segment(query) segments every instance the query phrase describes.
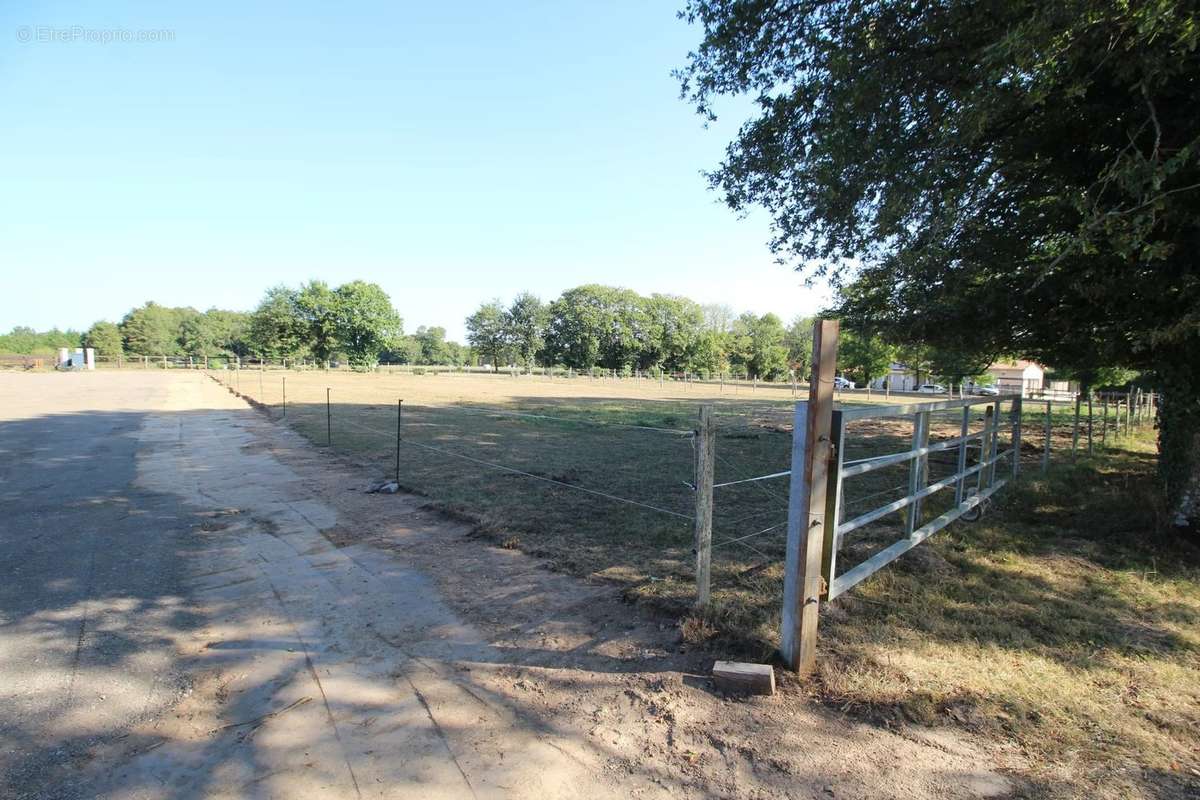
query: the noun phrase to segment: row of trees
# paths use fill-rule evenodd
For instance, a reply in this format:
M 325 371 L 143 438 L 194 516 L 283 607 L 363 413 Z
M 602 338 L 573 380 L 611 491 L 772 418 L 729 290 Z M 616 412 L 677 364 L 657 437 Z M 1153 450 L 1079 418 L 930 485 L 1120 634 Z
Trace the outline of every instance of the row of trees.
M 92 346 L 100 356 L 141 355 L 166 355 L 203 357 L 226 356 L 329 360 L 342 359 L 358 365 L 373 363 L 391 347 L 412 353 L 402 334 L 402 321 L 385 292 L 376 284 L 356 280 L 333 289 L 322 281 L 311 281 L 297 288 L 279 286 L 269 289 L 253 313 L 211 309 L 202 313 L 191 307 L 168 307 L 150 301 L 128 312 L 119 323 L 99 321 L 82 334 L 65 333 L 62 346 Z
M 700 304 L 682 296 L 656 294 L 645 297 L 627 289 L 593 284 L 572 288 L 548 303 L 525 291 L 506 304 L 498 300 L 484 303 L 466 321 L 470 347 L 448 340 L 443 327 L 420 327 L 412 335 L 403 334 L 402 321 L 385 292 L 376 284 L 356 280 L 335 288 L 315 279 L 298 287 L 278 286 L 268 289 L 253 312 L 170 307 L 150 302 L 129 311 L 118 323 L 99 321 L 81 335 L 72 331 L 40 335 L 20 328 L 7 337 L 13 351 L 34 352 L 33 341 L 55 340 L 43 349 L 84 344 L 103 356 L 154 355 L 338 361 L 364 366 L 381 361 L 422 365 L 561 366 L 583 371 L 598 367 L 605 369 L 705 373 L 723 372 L 766 379 L 808 375 L 812 320 L 800 317 L 786 327 L 777 315 L 736 314 L 729 306 Z
M 1112 368 L 1147 371 L 1163 396 L 1159 420 L 1161 481 L 1179 522 L 1200 531 L 1200 289 L 1195 262 L 1200 236 L 1200 33 L 1194 2 L 1114 3 L 1105 0 L 1015 1 L 997 4 L 884 2 L 854 3 L 688 0 L 682 16 L 702 31 L 680 75 L 683 93 L 705 117 L 727 96 L 756 97 L 756 106 L 708 178 L 734 211 L 760 207 L 772 218 L 773 250 L 802 269 L 831 277 L 845 286 L 837 312 L 850 329 L 878 333 L 892 342 L 926 342 L 979 362 L 1007 352 L 1057 365 L 1087 381 Z
M 16 326 L 7 334 L 0 334 L 0 354 L 51 356 L 61 347 L 78 347 L 81 339 L 81 333 L 70 329 L 63 331 L 56 328 L 43 332 L 39 332 L 30 327 Z
M 656 294 L 646 297 L 627 289 L 591 284 L 570 289 L 548 304 L 528 292 L 519 294 L 507 305 L 498 299 L 482 304 L 466 321 L 468 340 L 484 362 L 496 366 L 514 364 L 526 367 L 559 365 L 583 371 L 595 367 L 625 371 L 662 369 L 669 372 L 730 373 L 772 379 L 795 373 L 806 376 L 811 352 L 811 319 L 797 318 L 787 328 L 776 314 L 736 316 L 728 306 L 704 306 L 681 296 Z

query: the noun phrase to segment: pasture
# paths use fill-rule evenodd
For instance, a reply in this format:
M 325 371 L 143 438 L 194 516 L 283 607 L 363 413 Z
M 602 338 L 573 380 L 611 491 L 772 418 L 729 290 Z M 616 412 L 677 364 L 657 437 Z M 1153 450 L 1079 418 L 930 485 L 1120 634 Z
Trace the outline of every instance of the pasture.
M 1200 582 L 1190 550 L 1169 561 L 1163 555 L 1185 546 L 1157 538 L 1153 490 L 1153 427 L 1114 434 L 1115 421 L 1093 420 L 1093 454 L 1088 453 L 1086 424 L 1073 429 L 1073 406 L 1055 404 L 1047 421 L 1044 404 L 1027 400 L 1022 418 L 1021 480 L 996 494 L 992 509 L 977 522 L 958 521 L 824 609 L 817 697 L 875 719 L 958 725 L 1016 746 L 1055 797 L 1078 779 L 1118 797 L 1137 770 L 1184 783 L 1198 747 Z M 397 401 L 401 399 L 399 483 L 443 511 L 473 524 L 483 538 L 542 557 L 555 569 L 620 585 L 628 599 L 679 617 L 685 640 L 766 658 L 778 644 L 788 493 L 787 477 L 719 487 L 714 502 L 712 604 L 695 609 L 693 532 L 695 457 L 691 432 L 703 402 L 716 408 L 716 485 L 784 471 L 790 467 L 792 387 L 740 386 L 612 379 L 243 370 L 211 373 L 320 446 L 367 467 L 381 480 L 396 474 Z M 913 427 L 906 419 L 869 419 L 847 425 L 846 461 L 910 448 Z M 905 492 L 908 465 L 896 465 L 845 481 L 845 518 L 863 513 Z M 848 535 L 839 559 L 838 574 L 904 535 L 904 511 L 896 511 Z M 930 444 L 959 436 L 962 414 L 957 410 L 932 415 Z M 920 517 L 927 521 L 953 504 L 953 488 L 927 498 Z M 929 480 L 955 472 L 950 452 L 930 456 Z M 1011 448 L 1011 419 L 1001 416 L 999 451 Z M 842 404 L 884 401 L 846 392 Z M 1051 442 L 1050 470 L 1041 472 L 1047 431 Z M 971 431 L 983 426 L 982 411 L 970 415 Z
M 629 598 L 680 615 L 694 605 L 695 426 L 701 404 L 713 405 L 717 419 L 713 547 L 713 601 L 704 616 L 704 631 L 736 639 L 744 646 L 769 651 L 777 645 L 789 477 L 748 480 L 789 470 L 792 444 L 792 386 L 781 384 L 748 385 L 628 379 L 432 373 L 367 373 L 244 369 L 210 373 L 316 443 L 371 468 L 380 478 L 395 478 L 403 489 L 427 497 L 431 505 L 473 524 L 481 535 L 546 559 L 557 569 L 621 585 Z M 847 425 L 846 461 L 908 449 L 912 423 L 903 419 L 868 419 Z M 847 481 L 843 503 L 847 519 L 902 496 L 908 485 L 908 463 L 902 463 Z M 903 532 L 904 512 L 898 510 L 854 532 L 838 567 L 846 569 L 895 540 Z M 1055 457 L 1065 457 L 1071 445 L 1070 408 L 1058 407 L 1052 419 Z M 958 436 L 962 417 L 957 409 L 933 414 L 930 443 Z M 932 518 L 953 504 L 953 491 L 933 495 L 922 506 L 923 519 Z M 955 472 L 953 452 L 929 458 L 930 480 Z M 1023 463 L 1036 470 L 1044 442 L 1028 433 L 1022 449 Z M 846 392 L 842 403 L 886 402 L 880 393 Z M 1034 408 L 1025 414 L 1026 429 L 1041 434 L 1046 416 Z M 1001 452 L 1008 447 L 1012 432 L 1006 417 L 1001 427 Z M 982 407 L 970 420 L 975 431 L 983 425 Z

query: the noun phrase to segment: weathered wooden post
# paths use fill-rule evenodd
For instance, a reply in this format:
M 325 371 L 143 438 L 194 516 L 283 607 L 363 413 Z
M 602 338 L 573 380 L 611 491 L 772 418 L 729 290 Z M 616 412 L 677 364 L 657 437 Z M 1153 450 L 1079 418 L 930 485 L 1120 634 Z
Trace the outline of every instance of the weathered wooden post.
M 282 379 L 282 408 L 283 418 L 287 418 L 286 386 L 286 375 Z
M 784 594 L 781 630 L 781 656 L 790 668 L 804 674 L 811 672 L 815 663 L 819 603 L 823 590 L 822 567 L 826 537 L 825 518 L 833 406 L 833 378 L 835 374 L 839 325 L 838 320 L 819 320 L 814 326 L 813 371 L 808 400 L 795 405 Z
M 695 536 L 697 603 L 702 606 L 708 605 L 710 598 L 711 552 L 713 503 L 713 490 L 715 459 L 715 430 L 713 409 L 712 405 L 701 405 L 699 411 L 699 423 L 695 433 L 696 438 L 695 485 L 696 496 L 695 515 Z

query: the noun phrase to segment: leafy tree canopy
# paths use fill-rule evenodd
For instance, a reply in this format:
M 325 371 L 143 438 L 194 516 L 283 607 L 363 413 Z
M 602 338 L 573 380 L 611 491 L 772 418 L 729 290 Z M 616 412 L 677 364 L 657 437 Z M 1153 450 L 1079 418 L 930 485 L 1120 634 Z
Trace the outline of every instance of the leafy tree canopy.
M 732 207 L 764 206 L 774 220 L 774 249 L 848 286 L 839 310 L 853 328 L 883 332 L 896 341 L 975 350 L 983 357 L 1011 353 L 1078 370 L 1112 365 L 1153 370 L 1165 394 L 1160 445 L 1167 493 L 1195 520 L 1200 513 L 1200 289 L 1200 52 L 1200 21 L 1195 3 L 1167 0 L 1121 3 L 1098 0 L 1018 0 L 860 3 L 849 0 L 690 0 L 681 16 L 703 28 L 703 39 L 680 74 L 684 94 L 706 115 L 721 95 L 750 94 L 758 113 L 744 124 L 710 179 Z
M 379 353 L 402 334 L 402 320 L 393 306 L 389 297 L 378 284 L 357 280 L 339 286 L 333 293 L 332 307 L 334 318 L 330 343 L 345 352 L 351 364 L 357 366 L 372 366 L 377 363 Z M 321 336 L 326 335 L 323 324 Z M 322 304 L 328 301 L 321 297 Z

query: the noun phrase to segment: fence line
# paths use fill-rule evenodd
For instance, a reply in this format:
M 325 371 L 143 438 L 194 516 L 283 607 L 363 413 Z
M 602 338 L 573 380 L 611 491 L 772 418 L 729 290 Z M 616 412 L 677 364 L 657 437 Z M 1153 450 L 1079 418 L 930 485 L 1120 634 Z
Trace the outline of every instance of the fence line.
M 694 520 L 692 516 L 599 490 L 573 484 L 528 472 L 520 469 L 406 439 L 399 438 L 396 445 L 406 445 L 440 453 L 444 455 L 464 460 L 499 471 L 522 476 L 561 487 L 654 511 L 690 521 Z M 376 435 L 386 437 L 390 440 L 393 434 L 349 419 L 343 419 L 338 422 Z
M 775 408 L 747 409 L 748 426 L 765 433 L 759 445 L 760 434 L 747 438 L 736 425 L 720 427 L 729 438 L 718 451 L 714 417 L 732 415 L 703 405 L 697 430 L 590 419 L 462 404 L 408 406 L 403 421 L 414 415 L 418 423 L 411 430 L 434 431 L 437 442 L 444 431 L 471 448 L 465 436 L 482 436 L 502 458 L 484 458 L 401 436 L 401 404 L 397 406 L 397 431 L 386 431 L 369 424 L 375 414 L 366 413 L 366 424 L 333 408 L 327 388 L 325 420 L 330 443 L 334 427 L 344 426 L 378 437 L 395 438 L 396 478 L 401 479 L 401 449 L 406 446 L 478 466 L 692 523 L 696 586 L 694 594 L 702 605 L 710 599 L 711 554 L 740 548 L 770 562 L 790 557 L 792 545 L 780 556 L 781 543 L 771 535 L 789 526 L 789 522 L 751 521 L 767 515 L 787 513 L 795 500 L 773 490 L 771 481 L 790 478 L 792 494 L 802 474 L 797 471 L 796 442 L 808 417 L 794 416 L 808 403 L 799 403 L 792 411 L 793 462 L 790 469 L 774 470 L 760 456 L 774 446 L 775 435 L 788 433 L 769 413 Z M 1075 446 L 1062 446 L 1063 405 L 1045 401 L 1045 441 L 1039 449 L 1034 441 L 1021 446 L 1021 398 L 974 396 L 964 399 L 877 406 L 844 406 L 831 413 L 835 421 L 827 440 L 829 480 L 821 518 L 829 514 L 828 544 L 822 545 L 816 598 L 831 601 L 944 527 L 978 508 L 1020 472 L 1023 450 L 1039 450 L 1043 469 L 1048 468 L 1051 445 L 1058 433 L 1056 449 L 1077 451 L 1081 445 L 1082 415 L 1069 422 Z M 503 421 L 507 419 L 525 419 L 558 425 L 639 431 L 685 437 L 693 450 L 693 481 L 682 481 L 696 501 L 695 514 L 683 513 L 656 502 L 659 497 L 673 503 L 684 498 L 677 484 L 667 483 L 647 501 L 635 499 L 644 482 L 645 473 L 633 475 L 618 467 L 621 449 L 600 454 L 599 486 L 578 485 L 573 476 L 563 480 L 516 467 L 504 454 L 513 454 L 519 463 L 550 464 L 555 469 L 593 469 L 576 459 L 572 447 L 578 442 L 595 441 L 599 447 L 633 448 L 630 453 L 646 452 L 650 463 L 664 463 L 663 477 L 673 474 L 671 451 L 658 448 L 647 437 L 610 438 L 581 431 L 551 432 L 550 437 Z M 1111 420 L 1114 434 L 1127 433 L 1153 411 L 1152 393 L 1098 393 L 1104 424 L 1093 428 L 1103 443 Z M 848 423 L 868 421 L 868 442 L 895 438 L 894 426 L 872 422 L 884 417 L 915 420 L 912 441 L 903 450 L 846 458 L 846 432 Z M 908 484 L 881 487 L 874 478 L 861 496 L 852 496 L 843 483 L 846 478 L 870 475 L 888 477 L 880 470 L 908 465 Z M 307 434 L 320 417 L 316 402 L 296 404 L 301 395 L 294 391 L 285 401 L 285 416 L 294 418 Z M 872 553 L 874 542 L 890 523 L 847 537 L 896 513 L 903 532 L 900 539 Z M 412 458 L 414 475 L 443 481 L 448 476 L 475 474 Z M 868 557 L 837 576 L 838 551 L 848 541 L 856 548 L 867 547 Z M 922 519 L 922 504 L 953 486 L 955 498 L 948 511 L 939 505 L 932 519 Z M 939 423 L 937 441 L 930 442 L 932 414 L 948 414 L 956 420 L 962 411 L 961 427 L 951 434 Z M 213 379 L 241 395 L 240 370 L 209 372 Z M 999 447 L 1001 431 L 1000 406 L 1011 403 L 1012 443 Z M 957 453 L 957 463 L 948 475 L 929 476 L 930 464 L 948 464 L 946 459 L 929 458 L 939 453 Z M 983 406 L 986 411 L 982 430 L 970 430 L 971 409 Z M 476 424 L 445 419 L 452 412 L 496 421 Z M 672 549 L 676 547 L 672 526 L 652 524 Z M 720 463 L 730 480 L 712 481 L 712 463 Z M 245 390 L 264 393 L 261 369 L 257 386 L 251 374 Z M 473 485 L 453 477 L 455 492 L 474 492 Z M 519 526 L 523 518 L 510 501 L 503 508 Z M 599 531 L 620 530 L 622 517 L 618 516 Z M 613 468 L 620 470 L 616 488 L 605 486 Z M 565 449 L 556 453 L 546 451 L 547 442 L 561 442 Z M 997 475 L 1001 463 L 1013 470 L 1012 478 Z M 737 581 L 745 571 L 718 573 Z M 854 518 L 842 520 L 843 509 L 855 509 Z M 730 520 L 713 514 L 726 506 Z M 378 400 L 368 400 L 373 411 Z M 300 391 L 314 394 L 311 386 Z M 661 450 L 667 461 L 654 454 Z M 1107 408 L 1113 405 L 1115 420 Z M 744 556 L 732 560 L 752 561 Z M 748 521 L 755 529 L 742 527 Z
M 563 424 L 578 424 L 605 427 L 616 427 L 679 435 L 693 436 L 695 431 L 684 429 L 664 428 L 627 423 L 605 422 L 548 415 L 471 406 L 454 405 L 438 407 L 438 412 L 447 411 L 456 411 L 464 413 L 473 413 L 481 415 L 506 416 L 539 419 L 557 422 Z

